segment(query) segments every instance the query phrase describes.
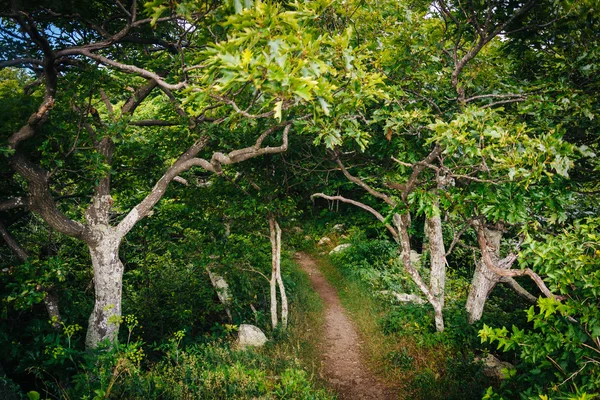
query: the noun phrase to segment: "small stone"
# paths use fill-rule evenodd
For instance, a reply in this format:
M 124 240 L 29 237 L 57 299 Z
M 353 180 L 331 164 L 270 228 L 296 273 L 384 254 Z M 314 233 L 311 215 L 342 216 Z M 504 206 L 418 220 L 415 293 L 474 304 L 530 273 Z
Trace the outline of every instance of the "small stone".
M 340 244 L 330 251 L 329 255 L 332 255 L 343 251 L 351 247 L 351 244 L 347 243 L 343 244 Z
M 325 236 L 319 240 L 318 245 L 321 246 L 328 245 L 332 243 L 331 239 Z
M 335 232 L 340 233 L 345 231 L 345 225 L 343 224 L 336 224 L 333 228 L 332 230 Z

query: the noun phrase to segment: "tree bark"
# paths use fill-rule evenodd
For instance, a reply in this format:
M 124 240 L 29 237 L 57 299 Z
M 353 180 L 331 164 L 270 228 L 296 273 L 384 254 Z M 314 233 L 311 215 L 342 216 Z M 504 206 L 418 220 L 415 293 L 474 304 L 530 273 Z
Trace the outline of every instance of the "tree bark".
M 564 300 L 563 296 L 554 295 L 548 288 L 541 277 L 530 268 L 520 269 L 510 269 L 518 257 L 518 253 L 511 253 L 501 259 L 499 253 L 502 234 L 501 229 L 491 229 L 485 226 L 479 221 L 474 221 L 473 225 L 476 230 L 479 247 L 481 251 L 481 258 L 477 265 L 466 306 L 469 324 L 480 319 L 487 298 L 498 282 L 506 283 L 522 297 L 534 303 L 537 299 L 518 284 L 512 277 L 528 275 L 545 296 L 559 300 Z
M 278 316 L 277 309 L 278 311 L 277 302 L 277 291 L 276 272 L 274 268 L 272 268 L 272 272 L 270 282 L 270 311 L 271 315 L 272 329 L 275 330 L 278 324 Z
M 390 295 L 394 297 L 397 301 L 405 303 L 412 303 L 421 304 L 421 305 L 426 303 L 427 302 L 417 295 L 413 294 L 405 293 L 399 293 L 391 291 L 384 290 L 379 292 L 380 293 L 384 295 Z
M 122 238 L 109 226 L 97 226 L 95 230 L 102 237 L 96 242 L 88 245 L 90 251 L 94 274 L 95 303 L 94 308 L 89 318 L 86 342 L 86 348 L 95 348 L 101 341 L 106 340 L 112 343 L 117 339 L 121 315 L 122 279 L 124 266 L 119 258 L 119 249 Z
M 408 233 L 408 228 L 410 225 L 410 215 L 406 213 L 401 215 L 395 213 L 393 217 L 394 224 L 398 231 L 398 236 L 401 247 L 401 259 L 405 270 L 411 277 L 413 281 L 425 296 L 434 309 L 435 319 L 436 331 L 443 332 L 444 328 L 443 313 L 442 315 L 443 304 L 438 297 L 435 296 L 431 287 L 427 285 L 416 268 L 414 266 L 411 260 L 410 253 L 411 249 L 410 242 L 410 237 Z M 439 249 L 434 250 L 431 254 L 435 254 L 435 262 L 439 262 L 439 254 L 443 255 L 444 263 L 442 268 L 443 276 L 440 276 L 439 266 L 436 266 L 438 275 L 435 281 L 438 286 L 445 281 L 445 252 L 443 249 L 443 239 L 441 243 L 442 252 L 438 254 Z M 434 240 L 438 248 L 440 247 L 439 238 L 435 235 Z M 440 292 L 443 294 L 443 285 Z M 432 283 L 433 281 L 433 270 L 432 272 Z
M 502 277 L 489 271 L 482 258 L 477 263 L 466 304 L 466 309 L 468 316 L 468 322 L 471 324 L 477 321 L 481 318 L 486 301 L 489 295 Z M 502 231 L 484 228 L 484 232 L 488 243 L 489 253 L 491 258 L 494 263 L 498 263 L 500 256 L 500 246 L 502 235 Z
M 281 317 L 282 327 L 284 330 L 287 329 L 288 319 L 288 302 L 285 287 L 282 279 L 281 272 L 281 236 L 282 232 L 277 222 L 275 220 L 275 225 L 277 244 L 277 252 L 276 256 L 277 260 L 277 279 L 281 301 Z
M 274 218 L 270 216 L 269 221 L 270 235 L 270 239 L 272 250 L 272 270 L 270 284 L 271 310 L 272 328 L 276 329 L 278 322 L 277 290 L 278 278 L 277 278 L 279 266 L 280 261 L 278 257 L 278 244 L 276 228 L 276 222 Z
M 444 330 L 443 309 L 445 302 L 445 288 L 446 266 L 445 248 L 443 238 L 441 218 L 438 214 L 426 219 L 426 233 L 429 243 L 431 276 L 430 277 L 430 286 L 433 297 L 437 300 L 432 305 L 434 309 L 436 330 L 441 333 Z
M 233 320 L 230 308 L 231 302 L 231 297 L 229 293 L 229 288 L 227 283 L 223 277 L 218 274 L 212 272 L 209 265 L 206 269 L 212 284 L 215 289 L 217 293 L 218 298 L 225 308 L 225 310 L 230 322 L 233 322 Z
M 47 311 L 49 317 L 52 322 L 52 326 L 55 330 L 59 330 L 61 327 L 61 317 L 59 307 L 59 303 L 58 296 L 54 287 L 49 289 L 44 289 L 45 293 L 45 296 L 43 301 Z
M 283 330 L 287 329 L 288 319 L 288 302 L 284 284 L 281 275 L 281 234 L 282 232 L 274 216 L 269 218 L 270 235 L 272 250 L 272 272 L 270 284 L 271 284 L 271 312 L 273 329 L 275 329 L 278 323 L 277 310 L 278 310 L 277 303 L 276 290 L 278 286 L 281 300 L 281 322 Z

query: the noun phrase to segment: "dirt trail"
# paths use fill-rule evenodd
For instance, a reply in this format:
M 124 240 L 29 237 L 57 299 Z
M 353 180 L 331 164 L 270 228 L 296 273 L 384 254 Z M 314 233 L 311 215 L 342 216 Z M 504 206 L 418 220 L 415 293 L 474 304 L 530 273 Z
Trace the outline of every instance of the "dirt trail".
M 313 287 L 323 300 L 326 306 L 325 313 L 325 319 L 324 336 L 320 345 L 322 350 L 322 361 L 326 378 L 329 383 L 337 392 L 340 399 L 376 399 L 389 400 L 398 398 L 393 390 L 373 375 L 362 361 L 360 354 L 361 340 L 353 324 L 345 314 L 335 289 L 325 278 L 319 270 L 315 260 L 310 256 L 304 253 L 296 253 L 296 259 L 304 271 L 308 274 Z

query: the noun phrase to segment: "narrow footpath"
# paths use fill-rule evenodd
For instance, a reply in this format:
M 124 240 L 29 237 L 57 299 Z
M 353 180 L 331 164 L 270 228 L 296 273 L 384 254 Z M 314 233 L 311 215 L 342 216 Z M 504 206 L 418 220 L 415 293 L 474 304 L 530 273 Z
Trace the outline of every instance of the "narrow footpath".
M 302 268 L 309 276 L 312 286 L 325 303 L 325 317 L 324 336 L 320 345 L 325 376 L 331 387 L 336 390 L 340 399 L 375 399 L 390 400 L 398 398 L 393 389 L 389 387 L 372 373 L 363 362 L 360 354 L 361 340 L 357 331 L 350 319 L 346 315 L 335 289 L 321 273 L 314 258 L 304 253 L 296 253 L 296 260 Z

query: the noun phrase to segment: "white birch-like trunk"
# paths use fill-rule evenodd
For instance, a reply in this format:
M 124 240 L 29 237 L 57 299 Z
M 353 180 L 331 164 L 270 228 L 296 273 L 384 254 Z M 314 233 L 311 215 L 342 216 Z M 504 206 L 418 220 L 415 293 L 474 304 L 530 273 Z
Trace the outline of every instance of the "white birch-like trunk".
M 89 245 L 94 274 L 95 303 L 94 308 L 89 318 L 86 344 L 86 348 L 95 348 L 101 341 L 108 339 L 112 344 L 117 338 L 121 314 L 123 264 L 119 258 L 119 249 L 121 241 L 121 236 L 117 234 L 110 227 L 106 227 L 106 231 L 101 234 L 101 238 L 95 243 Z
M 401 247 L 401 259 L 405 270 L 411 277 L 413 281 L 425 296 L 434 309 L 436 330 L 441 333 L 444 329 L 443 314 L 442 315 L 443 304 L 438 297 L 435 296 L 431 286 L 431 281 L 429 287 L 425 282 L 418 271 L 413 264 L 410 255 L 411 250 L 408 229 L 410 225 L 410 216 L 407 214 L 394 214 L 393 221 L 398 233 L 398 240 Z M 444 260 L 443 268 L 436 267 L 438 276 L 435 278 L 438 291 L 443 294 L 443 285 L 445 281 L 445 251 L 443 251 L 443 241 L 441 235 L 433 237 L 437 250 L 430 250 L 430 254 L 435 255 L 435 262 L 438 263 L 440 258 L 439 252 L 441 247 Z M 441 233 L 441 221 L 439 225 Z M 426 229 L 427 233 L 429 233 L 429 229 Z M 433 247 L 432 242 L 429 247 Z M 433 279 L 433 270 L 432 272 L 432 281 Z
M 278 324 L 277 301 L 277 281 L 276 272 L 273 267 L 270 282 L 270 307 L 272 327 L 275 330 Z
M 206 268 L 210 280 L 217 293 L 218 298 L 225 308 L 225 310 L 230 322 L 233 322 L 233 320 L 230 308 L 231 302 L 231 296 L 229 292 L 229 287 L 227 283 L 224 278 L 220 275 L 212 272 L 208 265 Z
M 288 302 L 284 284 L 282 280 L 281 273 L 281 230 L 275 218 L 270 217 L 269 220 L 271 247 L 272 245 L 272 273 L 270 282 L 271 288 L 271 312 L 273 329 L 275 329 L 278 323 L 278 317 L 277 313 L 278 309 L 277 300 L 277 287 L 278 287 L 281 300 L 281 321 L 283 330 L 287 329 L 288 319 Z
M 276 220 L 274 220 L 274 224 L 276 233 L 276 253 L 274 257 L 274 261 L 276 264 L 276 276 L 278 284 L 279 292 L 281 300 L 281 320 L 283 330 L 287 329 L 288 319 L 288 302 L 284 284 L 281 275 L 281 236 L 282 232 Z

